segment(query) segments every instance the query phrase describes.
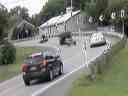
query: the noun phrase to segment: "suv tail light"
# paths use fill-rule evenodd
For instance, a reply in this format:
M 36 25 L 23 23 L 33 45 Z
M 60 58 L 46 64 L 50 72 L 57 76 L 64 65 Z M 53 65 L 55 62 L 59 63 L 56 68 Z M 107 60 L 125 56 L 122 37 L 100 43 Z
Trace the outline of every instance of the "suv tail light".
M 47 65 L 48 63 L 48 61 L 47 60 L 43 60 L 43 65 Z
M 26 64 L 22 64 L 21 66 L 21 70 L 22 72 L 26 72 L 28 68 L 28 65 Z

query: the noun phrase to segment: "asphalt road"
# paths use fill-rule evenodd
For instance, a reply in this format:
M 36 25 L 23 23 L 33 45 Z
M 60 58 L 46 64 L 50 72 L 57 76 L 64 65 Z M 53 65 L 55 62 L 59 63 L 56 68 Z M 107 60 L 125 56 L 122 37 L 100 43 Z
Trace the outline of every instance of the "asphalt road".
M 80 38 L 80 40 L 78 37 L 74 37 L 74 39 L 77 39 L 77 45 L 75 46 L 59 46 L 58 39 L 56 38 L 49 40 L 47 43 L 43 44 L 38 44 L 39 40 L 28 41 L 17 43 L 15 43 L 15 46 L 24 47 L 30 46 L 34 46 L 39 47 L 39 46 L 43 48 L 44 46 L 46 49 L 47 45 L 49 48 L 50 46 L 55 47 L 58 49 L 61 55 L 62 59 L 64 63 L 64 74 L 62 76 L 58 77 L 54 80 L 51 82 L 44 81 L 38 82 L 36 82 L 34 81 L 31 86 L 27 87 L 25 86 L 21 75 L 19 75 L 15 77 L 0 84 L 0 96 L 29 96 L 40 93 L 40 91 L 45 91 L 48 93 L 45 95 L 42 94 L 41 96 L 56 96 L 58 95 L 52 93 L 58 93 L 56 92 L 48 92 L 48 88 L 57 84 L 58 80 L 61 81 L 61 78 L 66 78 L 67 73 L 68 74 L 70 75 L 69 73 L 76 69 L 83 64 L 93 58 L 102 53 L 106 47 L 106 46 L 99 47 L 95 48 L 89 48 L 89 37 Z M 117 39 L 116 38 L 112 38 L 106 37 L 106 39 L 110 42 L 112 42 L 112 44 L 116 43 Z M 86 51 L 83 51 L 83 41 L 84 43 L 86 39 L 87 47 Z M 87 54 L 87 58 L 85 61 L 85 54 Z M 58 87 L 60 87 L 64 85 L 64 83 L 60 86 Z

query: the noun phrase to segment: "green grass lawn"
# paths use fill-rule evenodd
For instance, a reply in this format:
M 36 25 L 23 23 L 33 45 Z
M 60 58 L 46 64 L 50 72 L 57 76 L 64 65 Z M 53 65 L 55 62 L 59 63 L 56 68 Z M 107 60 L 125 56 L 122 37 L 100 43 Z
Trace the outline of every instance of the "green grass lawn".
M 25 57 L 34 52 L 38 52 L 38 51 L 42 49 L 40 48 L 30 47 L 28 48 L 17 48 L 16 51 L 17 49 L 16 56 L 16 62 L 15 60 L 14 64 L 4 65 L 0 65 L 0 82 L 3 82 L 1 81 L 6 80 L 20 73 L 20 67 L 23 62 Z
M 85 78 L 84 74 L 81 75 L 79 79 L 73 82 L 73 84 L 72 88 L 69 92 L 68 96 L 128 96 L 128 48 L 125 48 L 119 52 L 116 56 L 114 56 L 110 62 L 111 65 L 109 70 L 103 74 L 102 79 L 101 78 L 97 80 L 94 82 L 89 81 Z

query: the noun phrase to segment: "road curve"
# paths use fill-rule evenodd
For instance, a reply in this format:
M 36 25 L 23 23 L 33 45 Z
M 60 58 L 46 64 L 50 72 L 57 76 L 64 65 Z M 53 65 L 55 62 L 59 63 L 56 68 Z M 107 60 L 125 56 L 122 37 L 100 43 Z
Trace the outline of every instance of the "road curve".
M 69 47 L 67 46 L 59 46 L 59 44 L 57 38 L 56 38 L 49 40 L 49 42 L 44 44 L 40 44 L 39 45 L 38 40 L 16 43 L 15 42 L 15 46 L 23 47 L 26 46 L 42 46 L 40 47 L 47 46 L 53 46 L 59 48 L 60 51 L 61 49 L 61 54 L 64 64 L 64 74 L 61 76 L 56 78 L 54 81 L 50 82 L 44 82 L 46 81 L 40 82 L 33 82 L 32 86 L 26 87 L 23 82 L 22 77 L 23 76 L 19 75 L 13 78 L 2 83 L 0 83 L 0 96 L 28 96 L 35 95 L 41 93 L 39 92 L 43 90 L 48 93 L 40 95 L 43 96 L 59 96 L 61 95 L 56 95 L 56 92 L 47 92 L 49 91 L 45 89 L 47 89 L 51 86 L 52 86 L 56 85 L 59 79 L 63 78 L 68 74 L 74 70 L 78 68 L 83 64 L 85 64 L 85 55 L 83 51 L 82 50 L 83 42 L 76 37 L 73 38 L 77 39 L 77 44 L 78 45 Z M 96 57 L 97 55 L 101 54 L 106 47 L 107 46 L 101 46 L 103 47 L 91 48 L 87 47 L 87 61 L 88 61 L 92 58 Z M 112 44 L 116 43 L 117 39 L 116 38 L 112 38 L 106 37 L 106 39 L 110 42 L 112 42 Z M 87 42 L 88 47 L 89 45 L 89 37 L 85 37 L 84 38 Z M 62 87 L 64 84 L 63 82 L 63 84 Z

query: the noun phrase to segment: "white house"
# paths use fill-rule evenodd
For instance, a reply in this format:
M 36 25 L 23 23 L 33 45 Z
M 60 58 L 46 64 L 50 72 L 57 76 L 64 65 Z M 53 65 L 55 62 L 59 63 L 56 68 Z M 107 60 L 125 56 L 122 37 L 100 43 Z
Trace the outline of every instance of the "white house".
M 71 9 L 72 8 L 67 8 L 66 13 L 67 14 L 60 15 L 52 18 L 43 24 L 39 27 L 40 31 L 40 35 L 44 34 L 45 35 L 49 37 L 52 37 L 57 35 L 61 33 L 62 32 L 75 32 L 79 30 L 79 25 L 82 24 L 83 24 L 83 17 L 80 13 L 80 10 L 72 12 Z

